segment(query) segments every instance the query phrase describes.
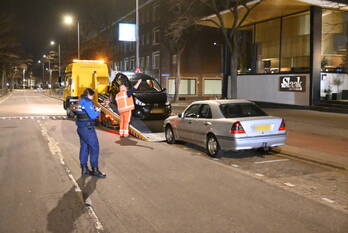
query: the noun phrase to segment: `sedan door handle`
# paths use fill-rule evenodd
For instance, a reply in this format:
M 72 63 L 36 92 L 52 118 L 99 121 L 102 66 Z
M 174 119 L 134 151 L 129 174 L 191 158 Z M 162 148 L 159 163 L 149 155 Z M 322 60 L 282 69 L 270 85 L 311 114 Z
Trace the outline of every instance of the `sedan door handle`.
M 211 122 L 205 122 L 204 125 L 209 126 L 213 125 L 212 124 Z

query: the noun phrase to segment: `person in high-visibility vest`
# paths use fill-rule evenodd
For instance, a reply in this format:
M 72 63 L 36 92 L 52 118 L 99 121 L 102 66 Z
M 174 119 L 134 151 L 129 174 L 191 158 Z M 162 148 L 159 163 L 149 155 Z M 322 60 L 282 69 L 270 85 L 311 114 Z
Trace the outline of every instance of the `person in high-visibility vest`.
M 133 94 L 139 86 L 143 79 L 139 79 L 137 83 L 134 86 L 134 87 L 129 90 L 128 89 L 125 85 L 121 85 L 120 88 L 120 92 L 116 95 L 116 99 L 118 111 L 120 115 L 120 128 L 119 133 L 120 137 L 128 137 L 129 135 L 129 125 L 131 118 L 132 114 L 132 110 L 136 109 L 135 108 L 133 98 Z

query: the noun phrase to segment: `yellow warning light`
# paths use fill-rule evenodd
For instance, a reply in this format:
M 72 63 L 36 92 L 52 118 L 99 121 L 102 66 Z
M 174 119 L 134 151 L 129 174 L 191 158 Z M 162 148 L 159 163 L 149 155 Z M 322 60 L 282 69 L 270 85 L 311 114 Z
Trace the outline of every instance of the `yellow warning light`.
M 103 60 L 85 60 L 73 59 L 73 62 L 76 63 L 105 63 L 105 61 Z

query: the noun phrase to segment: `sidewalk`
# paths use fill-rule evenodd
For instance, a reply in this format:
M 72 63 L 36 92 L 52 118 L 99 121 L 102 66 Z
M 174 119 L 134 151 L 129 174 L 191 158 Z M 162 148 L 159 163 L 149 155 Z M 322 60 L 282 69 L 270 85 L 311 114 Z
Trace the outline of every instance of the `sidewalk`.
M 314 162 L 348 171 L 348 115 L 346 114 L 331 113 L 307 110 L 285 109 L 278 109 L 264 108 L 265 111 L 271 115 L 283 117 L 286 121 L 288 134 L 289 136 L 286 145 L 275 150 L 283 154 L 300 159 Z M 173 105 L 173 112 L 177 113 L 183 111 L 187 105 L 187 103 L 178 103 Z

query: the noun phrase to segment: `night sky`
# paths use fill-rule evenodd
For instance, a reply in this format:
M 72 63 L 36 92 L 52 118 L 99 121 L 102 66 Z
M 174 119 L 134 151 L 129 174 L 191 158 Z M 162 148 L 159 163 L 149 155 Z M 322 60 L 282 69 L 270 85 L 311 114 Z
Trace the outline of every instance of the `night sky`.
M 84 36 L 94 31 L 98 31 L 108 24 L 112 22 L 129 11 L 134 5 L 132 1 L 124 0 L 26 0 L 1 0 L 0 7 L 1 14 L 8 14 L 13 16 L 19 41 L 22 43 L 25 55 L 31 57 L 35 60 L 39 59 L 42 55 L 50 49 L 49 44 L 50 40 L 60 41 L 63 50 L 73 50 L 76 44 L 76 27 L 69 26 L 64 25 L 62 19 L 65 14 L 70 14 L 79 19 L 81 27 L 81 41 Z

